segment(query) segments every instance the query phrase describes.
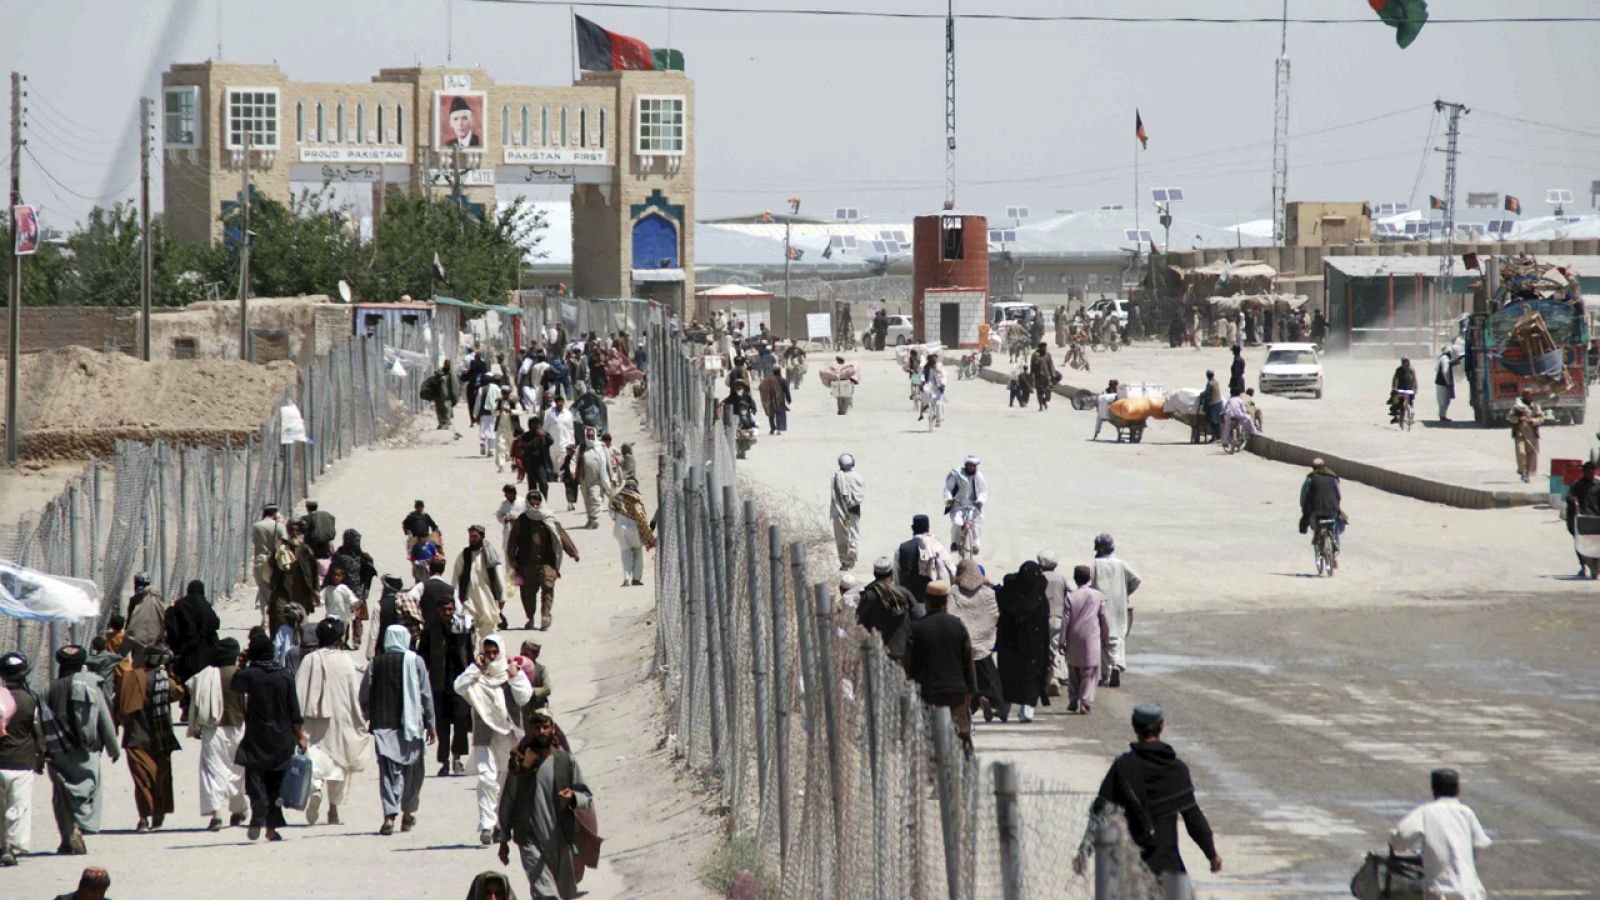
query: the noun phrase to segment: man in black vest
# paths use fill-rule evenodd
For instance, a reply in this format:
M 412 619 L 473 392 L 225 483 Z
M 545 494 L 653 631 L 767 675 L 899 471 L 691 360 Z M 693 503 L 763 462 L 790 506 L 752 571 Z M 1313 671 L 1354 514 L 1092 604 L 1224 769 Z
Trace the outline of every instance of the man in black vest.
M 912 538 L 902 543 L 897 549 L 894 561 L 898 584 L 910 592 L 919 607 L 926 603 L 926 587 L 931 579 L 921 573 L 920 557 L 923 541 L 920 536 L 927 534 L 929 530 L 929 517 L 924 514 L 916 514 L 912 522 Z

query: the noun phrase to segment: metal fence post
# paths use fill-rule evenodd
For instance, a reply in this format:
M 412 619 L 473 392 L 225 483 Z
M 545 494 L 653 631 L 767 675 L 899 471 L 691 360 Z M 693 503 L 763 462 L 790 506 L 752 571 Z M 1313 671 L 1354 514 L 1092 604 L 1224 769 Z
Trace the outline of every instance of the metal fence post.
M 91 492 L 89 516 L 90 535 L 89 556 L 90 575 L 100 586 L 103 594 L 116 595 L 116 586 L 103 584 L 106 574 L 101 571 L 100 540 L 100 508 L 102 500 L 102 474 L 100 462 L 96 461 L 91 467 Z
M 816 689 L 822 701 L 827 742 L 826 769 L 829 784 L 835 840 L 835 853 L 837 884 L 840 892 L 847 892 L 848 888 L 843 860 L 847 839 L 844 820 L 844 790 L 840 775 L 840 752 L 836 687 L 836 674 L 833 664 L 832 646 L 833 642 L 832 605 L 828 583 L 819 581 L 813 586 L 816 636 Z
M 1014 762 L 996 762 L 991 766 L 996 802 L 996 823 L 999 842 L 1003 900 L 1020 900 L 1024 896 L 1021 835 L 1021 816 L 1018 801 L 1018 775 Z
M 722 485 L 720 490 L 721 534 L 720 558 L 721 566 L 721 589 L 719 593 L 723 639 L 727 647 L 732 648 L 737 637 L 734 631 L 736 601 L 734 593 L 737 580 L 735 511 L 736 495 L 732 485 Z M 728 716 L 735 726 L 735 734 L 743 736 L 745 718 L 736 712 L 737 701 L 731 688 L 736 682 L 735 657 L 731 652 L 724 660 L 724 676 L 730 689 L 727 695 Z M 736 745 L 742 748 L 746 740 L 741 738 Z
M 937 772 L 938 799 L 948 895 L 951 899 L 961 897 L 960 861 L 961 845 L 959 832 L 958 788 L 956 783 L 960 762 L 951 709 L 945 706 L 933 706 L 932 711 L 933 739 Z
M 771 523 L 768 530 L 769 544 L 771 610 L 770 625 L 772 637 L 772 693 L 775 709 L 775 748 L 780 836 L 780 859 L 787 866 L 790 845 L 789 786 L 788 756 L 789 744 L 789 710 L 788 669 L 785 643 L 786 621 L 784 605 L 785 575 L 783 569 L 781 527 Z
M 879 730 L 884 705 L 880 645 L 877 639 L 869 636 L 858 642 L 862 664 L 862 703 L 866 724 L 868 772 L 871 789 L 871 833 L 875 896 L 884 899 L 892 896 L 887 879 L 890 862 L 886 856 L 887 820 L 885 775 L 880 764 L 880 749 L 884 737 Z
M 697 743 L 694 722 L 697 717 L 703 714 L 698 702 L 700 682 L 708 677 L 701 667 L 701 628 L 698 619 L 704 615 L 704 606 L 696 586 L 699 576 L 699 567 L 690 563 L 696 550 L 695 529 L 696 512 L 694 499 L 693 476 L 683 478 L 680 509 L 682 545 L 685 576 L 682 582 L 683 594 L 686 656 L 684 662 L 686 668 L 685 701 L 688 705 L 688 715 L 686 719 L 687 741 L 690 748 L 689 760 L 692 766 Z M 710 729 L 715 754 L 715 726 Z
M 767 767 L 770 752 L 768 706 L 768 689 L 760 623 L 762 603 L 760 595 L 756 506 L 754 500 L 746 500 L 743 505 L 745 540 L 746 574 L 751 652 L 751 670 L 754 692 L 759 796 L 762 804 L 767 802 L 769 789 Z
M 697 533 L 700 539 L 698 558 L 701 570 L 701 599 L 705 612 L 704 624 L 709 667 L 708 683 L 711 712 L 714 770 L 728 772 L 724 757 L 730 749 L 729 731 L 730 724 L 725 701 L 730 685 L 723 675 L 726 670 L 726 657 L 729 651 L 726 632 L 721 623 L 721 611 L 719 601 L 717 553 L 720 542 L 716 533 L 718 518 L 716 511 L 713 485 L 709 472 L 702 468 L 701 473 L 703 489 L 700 502 L 694 504 L 695 514 L 700 517 Z

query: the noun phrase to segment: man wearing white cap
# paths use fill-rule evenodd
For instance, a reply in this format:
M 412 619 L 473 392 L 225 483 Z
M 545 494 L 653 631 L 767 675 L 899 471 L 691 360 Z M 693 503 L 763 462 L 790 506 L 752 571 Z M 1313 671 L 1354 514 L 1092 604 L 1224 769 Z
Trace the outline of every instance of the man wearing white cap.
M 975 455 L 967 455 L 961 467 L 952 469 L 945 479 L 944 490 L 944 511 L 951 519 L 951 551 L 960 550 L 963 521 L 970 532 L 971 549 L 974 555 L 979 553 L 984 506 L 987 500 L 987 484 L 983 475 L 977 471 L 981 459 Z
M 845 453 L 838 458 L 838 470 L 833 477 L 831 492 L 830 513 L 841 571 L 849 571 L 856 565 L 859 541 L 859 525 L 864 494 L 864 480 L 855 470 L 855 460 L 851 454 Z

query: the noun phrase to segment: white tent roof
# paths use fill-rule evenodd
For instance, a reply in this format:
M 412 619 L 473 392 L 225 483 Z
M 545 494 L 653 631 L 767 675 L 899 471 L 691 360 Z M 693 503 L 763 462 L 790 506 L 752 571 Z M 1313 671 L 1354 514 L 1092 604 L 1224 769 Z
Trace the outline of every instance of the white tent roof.
M 770 292 L 746 286 L 729 284 L 696 291 L 696 297 L 712 300 L 742 300 L 771 299 L 774 295 Z

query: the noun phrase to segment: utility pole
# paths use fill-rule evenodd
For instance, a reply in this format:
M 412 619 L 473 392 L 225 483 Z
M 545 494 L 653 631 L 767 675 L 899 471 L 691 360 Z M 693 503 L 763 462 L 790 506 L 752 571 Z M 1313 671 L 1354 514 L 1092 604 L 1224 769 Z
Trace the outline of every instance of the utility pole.
M 1280 45 L 1280 55 L 1276 62 L 1275 79 L 1274 143 L 1272 197 L 1273 232 L 1275 245 L 1282 246 L 1286 239 L 1286 205 L 1288 166 L 1287 159 L 1290 91 L 1290 61 L 1287 55 L 1287 22 L 1288 0 L 1284 0 Z
M 241 237 L 239 300 L 239 357 L 242 362 L 250 359 L 249 346 L 248 301 L 249 292 L 250 220 L 251 204 L 250 187 L 251 145 L 252 130 L 248 126 L 241 129 L 243 144 L 241 175 Z
M 1448 296 L 1453 296 L 1454 240 L 1456 197 L 1456 182 L 1460 117 L 1471 112 L 1464 104 L 1435 100 L 1435 112 L 1447 111 L 1449 116 L 1447 127 L 1447 147 L 1434 149 L 1446 155 L 1444 198 L 1444 212 L 1445 249 L 1441 265 L 1441 292 Z M 1436 336 L 1436 323 L 1430 315 L 1430 337 Z
M 956 158 L 956 91 L 955 28 L 953 12 L 953 0 L 947 0 L 945 63 L 945 141 L 946 145 L 945 166 L 946 197 L 944 205 L 946 209 L 953 209 L 955 200 Z
M 152 103 L 149 98 L 140 98 L 141 144 L 140 230 L 141 236 L 140 269 L 141 331 L 141 358 L 147 362 L 151 360 L 151 302 L 152 254 L 151 245 L 149 199 L 151 140 L 151 115 Z
M 19 402 L 22 257 L 15 252 L 18 225 L 14 208 L 21 204 L 20 163 L 22 147 L 22 75 L 18 72 L 11 72 L 10 200 L 10 251 L 12 255 L 9 290 L 9 325 L 7 345 L 7 373 L 5 417 L 6 430 L 5 449 L 7 466 L 16 466 L 19 461 Z

